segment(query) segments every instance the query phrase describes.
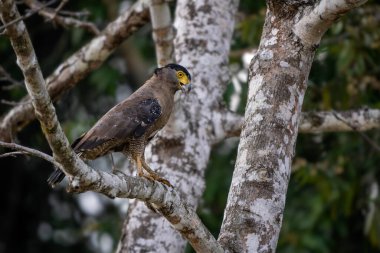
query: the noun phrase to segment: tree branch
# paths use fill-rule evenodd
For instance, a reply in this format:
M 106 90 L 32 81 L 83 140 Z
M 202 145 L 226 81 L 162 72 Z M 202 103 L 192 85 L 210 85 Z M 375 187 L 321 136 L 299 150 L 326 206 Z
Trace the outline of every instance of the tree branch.
M 7 72 L 1 65 L 0 67 L 0 81 L 6 81 L 10 83 L 10 84 L 6 86 L 2 86 L 1 89 L 4 90 L 11 90 L 15 88 L 23 87 L 23 83 L 12 78 L 12 76 L 8 73 Z
M 299 21 L 294 27 L 294 32 L 301 40 L 304 44 L 310 46 L 314 45 L 318 45 L 323 35 L 331 25 L 334 22 L 344 14 L 352 9 L 364 4 L 368 0 L 323 0 L 319 1 L 316 1 L 317 4 L 305 10 L 306 13 Z
M 44 5 L 38 1 L 34 0 L 27 0 L 23 1 L 33 10 L 36 11 L 42 16 L 64 27 L 66 27 L 70 26 L 83 28 L 92 33 L 96 35 L 100 35 L 100 32 L 96 26 L 92 23 L 79 20 L 76 19 L 71 17 L 63 17 L 58 15 L 58 13 L 63 6 L 67 3 L 67 0 L 61 2 L 59 6 L 55 10 L 46 8 L 42 8 L 40 7 Z
M 5 28 L 22 20 L 24 20 L 30 17 L 39 11 L 55 3 L 58 0 L 52 0 L 44 4 L 41 4 L 38 8 L 34 10 L 29 12 L 22 16 L 20 16 L 16 19 L 15 19 L 8 23 L 4 23 L 3 26 L 0 26 L 0 33 L 2 33 L 3 28 L 5 32 Z
M 333 132 L 361 131 L 365 131 L 377 128 L 380 128 L 380 109 L 370 109 L 366 108 L 357 110 L 341 111 L 309 112 L 302 113 L 300 122 L 299 131 L 303 133 L 310 133 Z
M 66 91 L 72 88 L 82 79 L 92 71 L 100 66 L 112 52 L 116 48 L 127 38 L 140 27 L 146 24 L 149 19 L 149 11 L 144 5 L 142 1 L 138 1 L 126 12 L 106 27 L 101 34 L 93 39 L 70 57 L 59 66 L 56 69 L 46 80 L 50 97 L 55 100 Z M 35 118 L 33 107 L 28 96 L 26 96 L 20 102 L 26 102 L 11 109 L 3 118 L 0 124 L 0 139 L 9 142 L 13 139 L 13 134 L 21 130 Z
M 59 168 L 63 167 L 62 166 L 54 160 L 54 158 L 42 152 L 35 149 L 30 148 L 20 145 L 13 143 L 9 143 L 0 141 L 0 146 L 3 147 L 10 149 L 21 151 L 23 152 L 19 152 L 16 154 L 29 154 L 43 159 L 51 163 L 55 166 Z M 8 154 L 13 154 L 11 153 L 5 153 Z
M 155 205 L 154 207 L 172 224 L 174 228 L 182 234 L 198 252 L 223 252 L 221 246 L 217 243 L 215 239 L 202 223 L 194 211 L 183 204 L 178 194 L 172 189 L 168 189 L 168 187 L 159 183 L 140 178 L 139 179 L 127 176 L 120 173 L 116 175 L 94 170 L 89 167 L 81 160 L 78 157 L 70 147 L 69 143 L 59 123 L 55 113 L 55 109 L 50 98 L 31 42 L 25 26 L 23 22 L 18 23 L 7 27 L 7 33 L 17 57 L 17 62 L 24 75 L 26 86 L 34 107 L 36 116 L 40 123 L 44 134 L 53 152 L 55 160 L 62 166 L 62 170 L 69 176 L 71 191 L 81 192 L 87 190 L 91 190 L 105 194 L 111 197 L 119 197 L 136 198 L 147 201 Z M 20 16 L 12 0 L 0 0 L 0 11 L 1 19 L 5 24 Z
M 149 7 L 153 33 L 153 38 L 155 43 L 155 47 L 156 55 L 158 66 L 164 66 L 169 63 L 174 62 L 174 56 L 173 54 L 174 50 L 173 45 L 174 33 L 171 20 L 171 16 L 169 6 L 166 0 L 152 0 Z
M 352 131 L 358 132 L 363 139 L 368 143 L 375 149 L 379 152 L 380 152 L 380 146 L 369 138 L 366 134 L 363 133 L 358 131 L 356 125 L 351 124 L 353 123 L 348 122 L 335 112 L 333 112 L 335 117 L 340 121 L 347 125 L 348 126 L 354 130 Z
M 173 188 L 169 188 L 162 184 L 149 181 L 143 178 L 136 178 L 125 175 L 120 172 L 116 172 L 116 175 L 102 171 L 98 171 L 85 165 L 86 168 L 81 168 L 84 172 L 88 171 L 83 175 L 72 177 L 69 191 L 78 193 L 86 191 L 93 191 L 101 193 L 111 198 L 119 197 L 120 198 L 136 198 L 153 204 L 156 210 L 162 214 L 173 226 L 177 230 L 187 239 L 198 252 L 224 252 L 215 239 L 203 224 L 192 208 L 188 208 Z M 8 143 L 0 141 L 0 146 L 11 149 L 23 152 L 14 152 L 1 154 L 0 158 L 13 155 L 25 155 L 29 154 L 44 159 L 62 170 L 62 166 L 54 160 L 54 158 L 40 151 L 13 143 Z
M 228 138 L 233 137 L 239 137 L 241 132 L 242 126 L 244 122 L 244 117 L 236 113 L 229 110 L 222 108 L 224 109 L 214 110 L 212 116 L 212 122 L 214 131 L 213 138 L 212 144 L 216 144 Z
M 332 111 L 310 112 L 303 112 L 300 119 L 299 132 L 302 133 L 315 133 L 334 132 L 365 131 L 380 128 L 380 109 L 370 109 L 367 108 L 363 109 L 344 111 Z M 214 116 L 214 124 L 224 129 L 218 132 L 221 134 L 215 136 L 214 144 L 222 141 L 226 138 L 233 137 L 239 137 L 244 119 L 242 116 L 230 111 L 224 111 L 220 112 L 216 112 Z

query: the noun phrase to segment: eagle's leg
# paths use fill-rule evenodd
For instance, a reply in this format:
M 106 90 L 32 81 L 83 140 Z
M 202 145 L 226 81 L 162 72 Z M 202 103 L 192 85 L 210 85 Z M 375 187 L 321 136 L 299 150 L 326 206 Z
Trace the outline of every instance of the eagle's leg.
M 170 187 L 173 187 L 169 181 L 161 177 L 155 172 L 151 169 L 145 161 L 144 157 L 143 156 L 141 160 L 142 166 L 149 175 L 144 175 L 146 178 L 160 182 Z
M 140 156 L 137 156 L 135 160 L 137 165 L 137 168 L 138 176 L 142 177 L 146 177 L 144 173 L 143 174 L 143 169 L 142 165 L 141 158 Z
M 115 172 L 116 170 L 116 169 L 113 157 L 112 153 L 109 153 L 110 158 L 112 165 L 112 172 Z

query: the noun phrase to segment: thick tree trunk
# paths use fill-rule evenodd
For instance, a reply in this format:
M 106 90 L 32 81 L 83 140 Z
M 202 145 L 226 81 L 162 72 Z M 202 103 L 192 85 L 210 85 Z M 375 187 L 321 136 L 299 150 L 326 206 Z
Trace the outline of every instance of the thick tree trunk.
M 298 128 L 298 121 L 306 88 L 306 84 L 315 49 L 304 47 L 292 32 L 292 19 L 277 16 L 282 14 L 295 15 L 294 10 L 282 10 L 278 7 L 272 5 L 267 14 L 264 29 L 259 49 L 250 66 L 249 85 L 249 98 L 245 115 L 245 123 L 242 130 L 237 159 L 224 220 L 220 236 L 220 242 L 232 252 L 270 252 L 275 250 L 282 219 L 285 202 L 285 197 L 291 169 L 291 165 Z
M 308 1 L 285 1 L 267 0 L 268 8 L 260 45 L 258 50 L 249 67 L 249 92 L 245 115 L 245 122 L 243 126 L 238 149 L 238 154 L 226 208 L 225 215 L 219 238 L 220 243 L 230 252 L 275 252 L 282 221 L 287 189 L 291 170 L 291 163 L 294 153 L 302 105 L 307 85 L 307 81 L 316 48 L 324 32 L 339 15 L 349 10 L 348 6 L 352 8 L 354 4 L 344 0 Z M 315 18 L 316 12 L 320 18 Z
M 191 1 L 179 0 L 177 4 L 175 23 L 176 32 L 175 47 L 175 55 L 177 62 L 188 68 L 192 75 L 193 91 L 187 96 L 181 95 L 170 122 L 154 141 L 146 153 L 150 165 L 170 180 L 177 190 L 181 192 L 183 198 L 191 207 L 196 208 L 205 188 L 204 173 L 209 157 L 211 146 L 221 129 L 220 122 L 219 104 L 222 99 L 222 95 L 229 79 L 228 64 L 228 57 L 238 1 L 234 0 Z M 118 252 L 183 252 L 186 242 L 161 216 L 152 212 L 141 201 L 132 201 L 124 226 Z

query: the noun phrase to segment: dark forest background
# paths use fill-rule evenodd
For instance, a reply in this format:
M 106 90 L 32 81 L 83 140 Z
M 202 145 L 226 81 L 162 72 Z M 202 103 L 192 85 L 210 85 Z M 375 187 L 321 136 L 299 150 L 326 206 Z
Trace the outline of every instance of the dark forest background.
M 299 134 L 282 228 L 277 251 L 281 253 L 326 252 L 380 252 L 380 201 L 379 192 L 380 170 L 380 153 L 359 134 L 354 132 L 347 133 Z M 99 194 L 91 193 L 76 195 L 66 193 L 64 185 L 51 190 L 45 181 L 53 169 L 49 163 L 33 157 L 18 156 L 0 159 L 0 192 L 1 196 L 0 221 L 0 252 L 99 252 L 103 253 L 115 251 L 127 207 L 127 200 L 120 199 L 112 200 Z M 303 111 L 342 110 L 370 107 L 380 109 L 380 2 L 372 0 L 340 19 L 325 35 L 318 49 L 309 79 L 309 85 L 303 107 Z M 145 26 L 128 40 L 97 70 L 81 81 L 77 87 L 64 94 L 56 105 L 59 118 L 70 142 L 85 131 L 104 113 L 116 103 L 138 88 L 156 67 L 154 47 L 150 26 Z M 230 58 L 230 68 L 233 78 L 225 96 L 225 103 L 243 115 L 247 94 L 246 67 L 250 60 L 250 52 L 259 45 L 266 9 L 264 1 L 241 0 Z M 36 14 L 25 20 L 30 34 L 44 75 L 48 76 L 64 60 L 95 36 L 84 29 L 59 27 Z M 217 236 L 219 231 L 234 166 L 238 140 L 230 139 L 214 147 L 207 171 L 207 187 L 198 212 L 207 227 Z M 100 1 L 82 0 L 69 2 L 63 9 L 76 12 L 88 11 L 87 20 L 94 22 L 99 29 L 103 28 L 134 1 L 104 0 Z M 16 64 L 15 56 L 9 42 L 5 36 L 0 36 L 0 64 L 12 78 L 22 83 L 22 75 Z M 17 135 L 17 142 L 50 153 L 48 146 L 36 120 Z M 0 82 L 0 113 L 4 114 L 10 107 L 5 101 L 17 101 L 27 93 L 23 84 L 8 90 L 9 82 L 2 78 Z M 364 132 L 374 143 L 380 143 L 380 130 Z M 105 168 L 111 168 L 109 159 L 105 158 L 95 162 Z M 18 9 L 25 14 L 28 10 L 21 2 Z M 122 166 L 121 156 L 117 156 L 117 165 Z

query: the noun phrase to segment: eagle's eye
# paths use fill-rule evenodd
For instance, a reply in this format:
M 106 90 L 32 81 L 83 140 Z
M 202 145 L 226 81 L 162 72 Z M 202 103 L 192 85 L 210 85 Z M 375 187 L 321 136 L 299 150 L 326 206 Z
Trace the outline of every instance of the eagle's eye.
M 177 70 L 179 71 L 176 71 L 177 78 L 179 82 L 180 85 L 186 85 L 190 83 L 190 80 L 186 74 L 186 73 L 181 70 Z
M 178 71 L 177 74 L 178 79 L 179 78 L 183 78 L 184 77 L 184 73 L 182 71 Z

